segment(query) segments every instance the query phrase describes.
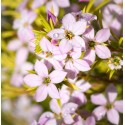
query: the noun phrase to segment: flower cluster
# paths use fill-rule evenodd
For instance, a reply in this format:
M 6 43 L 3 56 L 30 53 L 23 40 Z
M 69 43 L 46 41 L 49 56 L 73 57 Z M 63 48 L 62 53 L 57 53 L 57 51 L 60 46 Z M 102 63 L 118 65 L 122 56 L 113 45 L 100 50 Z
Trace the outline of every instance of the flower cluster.
M 121 0 L 113 0 L 112 2 L 106 1 L 80 0 L 76 2 L 72 2 L 69 0 L 24 0 L 15 10 L 21 15 L 13 21 L 12 28 L 16 34 L 8 43 L 2 46 L 3 53 L 2 57 L 4 60 L 2 63 L 2 72 L 6 75 L 2 77 L 3 87 L 3 95 L 5 98 L 12 98 L 20 96 L 22 94 L 28 94 L 28 96 L 22 96 L 13 101 L 16 106 L 12 111 L 12 116 L 21 118 L 28 121 L 26 124 L 37 125 L 92 125 L 101 124 L 104 120 L 104 124 L 112 124 L 119 125 L 121 121 L 119 113 L 123 113 L 123 104 L 122 97 L 119 98 L 118 94 L 122 94 L 121 85 L 122 71 L 121 73 L 123 63 L 122 56 L 122 40 L 123 40 L 121 31 L 122 26 L 122 22 L 119 17 L 122 17 L 122 4 Z M 3 101 L 2 106 L 4 114 L 8 107 L 12 107 L 11 100 L 6 100 L 10 102 L 8 104 Z M 6 60 L 9 60 L 9 65 L 6 64 Z M 33 97 L 33 101 L 31 101 L 29 96 Z M 9 41 L 5 37 L 5 41 Z M 39 118 L 37 116 L 41 114 Z

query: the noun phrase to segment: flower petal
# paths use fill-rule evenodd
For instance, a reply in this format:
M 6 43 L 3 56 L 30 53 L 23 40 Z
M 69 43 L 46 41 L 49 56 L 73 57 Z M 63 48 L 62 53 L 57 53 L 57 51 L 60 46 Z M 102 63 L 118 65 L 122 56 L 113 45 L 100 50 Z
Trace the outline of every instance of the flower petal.
M 53 39 L 63 39 L 65 37 L 64 30 L 65 29 L 56 29 L 52 30 L 46 35 Z
M 110 122 L 114 124 L 118 125 L 119 121 L 119 116 L 118 112 L 114 109 L 109 109 L 111 110 L 107 111 L 107 117 Z
M 86 125 L 96 125 L 96 122 L 94 116 L 90 116 L 86 119 L 85 124 Z
M 96 58 L 95 51 L 94 49 L 89 49 L 91 50 L 87 50 L 83 58 L 85 60 L 90 64 L 88 65 L 90 65 L 94 62 Z
M 54 1 L 49 1 L 51 2 L 47 2 L 46 6 L 46 10 L 51 12 L 53 9 L 53 14 L 56 16 L 58 16 L 59 12 L 59 8 L 56 2 Z
M 59 45 L 60 51 L 64 54 L 68 52 L 72 49 L 72 45 L 71 45 L 70 41 L 66 40 L 67 39 L 62 39 Z
M 24 77 L 24 81 L 28 86 L 33 87 L 40 86 L 42 82 L 42 81 L 38 75 L 34 74 L 29 74 Z
M 39 0 L 34 0 L 32 4 L 32 9 L 34 9 L 39 7 L 43 5 L 46 1 L 47 0 L 41 0 L 43 1 Z
M 42 85 L 36 90 L 35 99 L 38 103 L 39 102 L 44 101 L 47 97 L 48 92 L 47 91 L 47 86 L 46 85 Z
M 81 35 L 85 32 L 87 24 L 88 23 L 84 20 L 79 20 L 81 21 L 76 21 L 78 22 L 74 23 L 73 28 L 72 30 L 73 34 L 77 35 Z
M 45 125 L 58 125 L 56 119 L 54 118 L 49 120 L 48 120 Z
M 114 106 L 115 109 L 121 113 L 123 113 L 123 100 L 117 100 L 119 101 L 115 101 Z
M 8 50 L 12 50 L 13 51 L 17 50 L 22 46 L 23 42 L 18 39 L 15 39 L 11 40 L 7 46 Z
M 25 64 L 25 60 L 26 61 L 28 56 L 28 52 L 27 48 L 23 47 L 19 49 L 16 54 L 16 60 L 15 60 L 17 68 L 19 66 L 20 67 L 24 62 Z
M 91 101 L 93 104 L 100 105 L 104 105 L 108 102 L 107 101 L 103 94 L 93 94 L 91 97 Z
M 90 66 L 89 65 L 86 61 L 79 59 L 78 59 L 74 61 L 74 66 L 80 71 L 86 71 L 90 70 Z
M 59 70 L 55 70 L 51 73 L 49 74 L 51 75 L 49 75 L 52 83 L 59 83 L 63 81 L 67 73 L 63 71 Z
M 48 75 L 48 70 L 45 64 L 40 61 L 37 60 L 35 64 L 35 70 L 39 76 L 43 76 L 43 77 Z
M 104 29 L 99 30 L 97 33 L 95 38 L 96 42 L 100 43 L 105 42 L 109 39 L 110 35 L 110 30 L 108 28 L 104 28 Z
M 69 0 L 55 0 L 57 3 L 59 7 L 64 8 L 65 8 L 70 6 L 70 4 Z
M 63 17 L 62 22 L 63 25 L 65 29 L 72 31 L 73 25 L 76 21 L 74 16 L 73 15 L 69 13 L 70 14 L 67 14 Z
M 51 98 L 60 98 L 58 90 L 54 84 L 49 84 L 47 88 L 48 89 L 48 93 Z
M 44 37 L 43 37 L 40 42 L 40 46 L 42 50 L 46 52 L 46 51 L 50 51 L 48 52 L 52 51 L 52 45 L 48 39 Z
M 105 107 L 104 106 L 100 106 L 96 108 L 95 108 L 93 112 L 93 113 L 97 119 L 97 120 L 101 120 L 105 115 L 107 111 Z
M 84 39 L 78 36 L 74 36 L 72 40 L 71 39 L 71 44 L 75 47 L 81 47 L 85 48 L 85 43 Z
M 110 103 L 114 102 L 117 96 L 117 92 L 115 86 L 112 84 L 110 84 L 106 89 L 106 96 L 108 100 Z
M 57 114 L 60 114 L 61 110 L 61 108 L 58 103 L 56 99 L 52 99 L 50 102 L 50 107 L 53 112 Z
M 106 59 L 111 57 L 111 53 L 109 49 L 107 49 L 109 48 L 103 45 L 96 45 L 95 48 L 96 53 L 98 56 L 99 57 L 102 59 Z
M 67 124 L 72 124 L 74 121 L 71 115 L 69 114 L 65 114 L 67 115 L 63 116 L 64 123 Z

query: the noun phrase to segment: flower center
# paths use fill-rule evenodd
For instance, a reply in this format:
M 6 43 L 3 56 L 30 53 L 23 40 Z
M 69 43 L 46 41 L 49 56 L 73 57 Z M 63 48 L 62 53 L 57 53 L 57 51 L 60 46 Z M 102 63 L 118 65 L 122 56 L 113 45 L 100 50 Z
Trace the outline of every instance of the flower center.
M 51 82 L 51 79 L 49 77 L 45 77 L 43 81 L 44 84 L 47 84 Z
M 91 47 L 91 48 L 95 46 L 95 42 L 94 41 L 90 41 L 89 43 L 89 47 Z
M 54 55 L 50 52 L 46 52 L 46 57 L 52 57 Z
M 27 22 L 26 22 L 22 25 L 25 27 L 26 27 L 30 24 Z
M 111 109 L 113 107 L 112 104 L 107 104 L 106 107 L 107 109 Z
M 65 38 L 69 40 L 71 40 L 74 36 L 74 35 L 71 31 L 65 30 Z

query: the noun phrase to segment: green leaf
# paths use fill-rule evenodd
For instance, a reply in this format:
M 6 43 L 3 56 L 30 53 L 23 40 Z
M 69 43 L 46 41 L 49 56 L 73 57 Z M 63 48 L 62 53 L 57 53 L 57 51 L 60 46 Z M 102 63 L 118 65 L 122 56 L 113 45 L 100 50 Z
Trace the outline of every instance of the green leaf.
M 110 2 L 110 0 L 103 0 L 103 2 L 102 2 L 96 6 L 94 10 L 92 12 L 94 13 L 98 10 L 102 8 L 104 6 Z
M 90 8 L 91 9 L 93 5 L 95 0 L 90 0 L 88 6 L 87 4 L 86 12 L 90 12 Z
M 27 70 L 28 73 L 32 74 L 36 74 L 37 73 L 33 70 Z
M 41 53 L 42 51 L 42 50 L 39 44 L 36 44 L 35 49 L 35 53 Z
M 42 25 L 47 33 L 48 32 L 51 30 L 51 27 L 44 17 L 41 15 L 40 16 L 40 20 L 42 21 Z
M 102 21 L 102 13 L 100 9 L 98 12 L 98 21 L 99 19 L 100 28 L 103 28 Z
M 122 36 L 119 40 L 119 47 L 121 45 L 123 41 L 123 37 Z
M 111 70 L 109 76 L 109 78 L 110 80 L 115 72 L 115 70 Z
M 2 38 L 7 38 L 15 35 L 15 31 L 6 31 L 2 32 Z

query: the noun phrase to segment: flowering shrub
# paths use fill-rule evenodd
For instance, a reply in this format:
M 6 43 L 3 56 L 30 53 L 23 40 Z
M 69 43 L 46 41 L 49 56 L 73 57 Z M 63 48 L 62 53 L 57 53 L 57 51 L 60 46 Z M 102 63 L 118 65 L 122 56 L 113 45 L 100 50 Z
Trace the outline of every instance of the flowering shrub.
M 122 125 L 122 119 L 123 106 L 122 95 L 122 77 L 123 53 L 122 51 L 123 47 L 122 43 L 123 39 L 122 34 L 122 19 L 123 15 L 122 8 L 122 0 L 77 0 L 79 1 L 71 0 L 17 0 L 13 1 L 9 0 L 3 0 L 2 3 L 2 119 L 3 125 L 72 125 Z M 7 118 L 8 114 L 11 119 Z

